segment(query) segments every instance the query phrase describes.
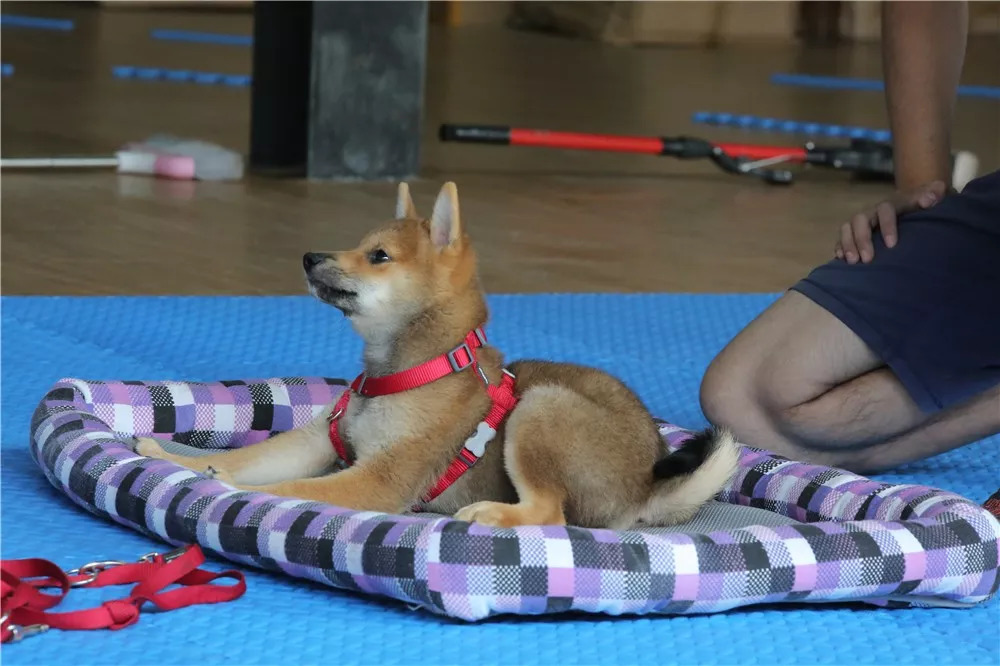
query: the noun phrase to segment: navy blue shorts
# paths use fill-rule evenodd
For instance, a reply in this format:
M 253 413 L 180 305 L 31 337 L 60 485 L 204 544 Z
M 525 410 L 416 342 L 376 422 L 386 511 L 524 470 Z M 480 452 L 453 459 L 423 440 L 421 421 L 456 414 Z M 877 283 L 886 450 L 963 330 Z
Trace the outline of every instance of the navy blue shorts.
M 875 257 L 871 263 L 851 265 L 836 259 L 819 267 L 792 287 L 840 319 L 894 372 L 923 412 L 945 409 L 1000 384 L 1000 170 L 971 181 L 961 193 L 949 196 L 936 206 L 900 216 L 897 247 L 888 250 L 880 234 L 874 234 Z

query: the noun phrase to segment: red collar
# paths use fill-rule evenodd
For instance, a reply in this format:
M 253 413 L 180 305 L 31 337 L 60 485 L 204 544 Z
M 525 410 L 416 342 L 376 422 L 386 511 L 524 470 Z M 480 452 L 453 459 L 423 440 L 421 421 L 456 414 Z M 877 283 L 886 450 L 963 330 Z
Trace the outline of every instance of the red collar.
M 518 402 L 514 394 L 514 376 L 505 370 L 500 384 L 490 384 L 479 365 L 476 350 L 486 344 L 487 338 L 481 326 L 467 334 L 463 342 L 449 352 L 407 370 L 380 377 L 369 377 L 363 373 L 354 380 L 349 390 L 343 392 L 329 417 L 329 438 L 343 466 L 348 467 L 354 464 L 340 433 L 339 424 L 353 392 L 365 397 L 374 397 L 398 393 L 429 384 L 445 376 L 473 368 L 483 382 L 492 401 L 491 409 L 472 435 L 466 441 L 462 449 L 436 484 L 421 498 L 424 503 L 430 502 L 454 483 L 484 455 L 487 444 L 495 437 L 497 429 Z
M 379 377 L 368 377 L 363 373 L 354 380 L 351 387 L 352 391 L 366 397 L 381 396 L 406 391 L 428 384 L 452 373 L 460 372 L 473 365 L 478 367 L 477 358 L 474 350 L 486 344 L 487 338 L 481 326 L 467 334 L 463 343 L 446 353 L 419 365 L 397 373 Z

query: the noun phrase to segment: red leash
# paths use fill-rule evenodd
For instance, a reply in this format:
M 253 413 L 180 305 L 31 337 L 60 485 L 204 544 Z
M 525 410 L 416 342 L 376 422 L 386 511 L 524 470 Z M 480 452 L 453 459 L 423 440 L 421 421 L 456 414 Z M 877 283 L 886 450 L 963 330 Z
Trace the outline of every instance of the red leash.
M 67 630 L 122 629 L 138 621 L 142 605 L 149 601 L 163 612 L 197 604 L 219 603 L 237 599 L 245 593 L 246 586 L 243 574 L 233 569 L 217 573 L 197 568 L 206 560 L 198 545 L 190 545 L 163 554 L 151 553 L 132 563 L 113 561 L 93 562 L 66 573 L 51 561 L 35 558 L 0 561 L 0 639 L 3 643 L 14 642 L 52 628 Z M 96 608 L 59 613 L 47 612 L 60 603 L 72 588 L 101 587 L 136 583 L 127 597 L 105 602 Z M 210 584 L 218 578 L 231 578 L 238 582 L 233 585 Z M 39 590 L 53 587 L 60 588 L 60 594 L 46 594 Z M 182 586 L 165 592 L 165 588 L 173 585 Z

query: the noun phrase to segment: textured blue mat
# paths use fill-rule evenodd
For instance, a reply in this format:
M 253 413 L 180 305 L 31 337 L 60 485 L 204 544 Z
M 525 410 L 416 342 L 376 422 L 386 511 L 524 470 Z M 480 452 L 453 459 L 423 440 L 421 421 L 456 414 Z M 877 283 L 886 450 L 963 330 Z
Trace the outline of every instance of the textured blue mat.
M 51 632 L 2 649 L 7 664 L 291 664 L 295 663 L 630 664 L 822 664 L 841 663 L 1000 664 L 1000 604 L 996 601 L 972 610 L 884 610 L 861 607 L 758 608 L 705 617 L 619 618 L 596 617 L 506 618 L 475 625 L 460 624 L 384 602 L 248 569 L 248 591 L 242 599 L 225 605 L 188 608 L 161 615 L 146 611 L 138 624 L 120 632 Z M 94 559 L 129 559 L 162 546 L 123 528 L 106 523 L 75 507 L 47 483 L 26 452 L 30 412 L 47 388 L 60 377 L 206 380 L 304 374 L 351 376 L 358 370 L 359 343 L 338 313 L 308 298 L 8 298 L 2 300 L 2 485 L 0 495 L 3 558 L 41 556 L 69 568 Z M 495 296 L 490 337 L 511 357 L 536 356 L 585 362 L 614 371 L 633 385 L 656 413 L 688 427 L 705 423 L 696 402 L 699 379 L 715 351 L 773 299 L 773 295 Z M 994 438 L 883 476 L 886 480 L 937 485 L 982 502 L 997 487 L 999 438 Z M 124 588 L 73 593 L 74 606 L 89 606 L 118 595 Z M 631 339 L 653 341 L 640 356 Z

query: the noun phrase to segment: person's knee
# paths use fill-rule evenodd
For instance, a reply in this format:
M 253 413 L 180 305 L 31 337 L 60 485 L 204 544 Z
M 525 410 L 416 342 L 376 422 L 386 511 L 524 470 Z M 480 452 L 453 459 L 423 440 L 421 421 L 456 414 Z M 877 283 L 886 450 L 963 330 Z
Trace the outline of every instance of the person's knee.
M 795 430 L 797 421 L 803 417 L 796 405 L 786 405 L 780 392 L 767 379 L 776 376 L 765 364 L 753 363 L 721 354 L 709 365 L 701 382 L 699 398 L 702 411 L 708 421 L 716 426 L 729 428 L 745 443 L 767 449 L 788 448 L 792 439 L 791 432 Z M 792 453 L 787 450 L 782 453 Z
M 711 362 L 702 379 L 699 392 L 700 407 L 707 420 L 714 425 L 727 427 L 737 432 L 742 430 L 742 423 L 754 412 L 759 411 L 759 405 L 755 404 L 754 393 L 750 380 L 750 374 L 742 364 L 735 362 L 725 354 L 721 354 Z
M 724 393 L 724 383 L 725 371 L 718 367 L 719 358 L 715 358 L 708 367 L 702 378 L 699 390 L 699 398 L 701 410 L 710 423 L 721 426 L 720 418 L 725 410 L 727 398 Z

